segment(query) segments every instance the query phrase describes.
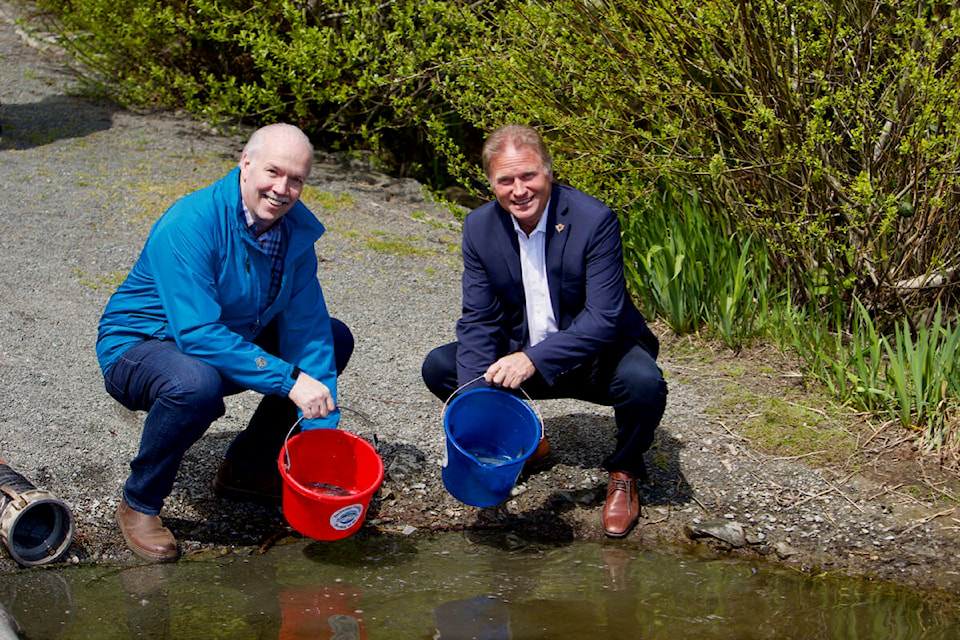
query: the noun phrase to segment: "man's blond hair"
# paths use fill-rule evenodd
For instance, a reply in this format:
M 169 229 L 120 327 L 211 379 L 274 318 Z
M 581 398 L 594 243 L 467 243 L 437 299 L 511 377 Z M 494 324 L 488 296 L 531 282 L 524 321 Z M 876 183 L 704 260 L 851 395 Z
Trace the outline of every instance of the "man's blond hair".
M 490 165 L 495 157 L 511 146 L 518 149 L 527 148 L 533 149 L 540 158 L 546 173 L 552 174 L 552 158 L 543 140 L 537 131 L 533 127 L 526 125 L 510 124 L 499 127 L 490 134 L 484 143 L 481 154 L 482 169 L 489 180 L 490 176 Z

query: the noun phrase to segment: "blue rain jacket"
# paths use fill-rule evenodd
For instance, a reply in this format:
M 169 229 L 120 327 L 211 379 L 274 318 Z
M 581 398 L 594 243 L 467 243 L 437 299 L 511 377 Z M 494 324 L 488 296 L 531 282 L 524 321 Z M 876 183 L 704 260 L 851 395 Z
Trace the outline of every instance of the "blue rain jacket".
M 336 373 L 330 320 L 317 275 L 317 259 L 314 246 L 325 228 L 300 201 L 283 217 L 285 250 L 282 284 L 274 302 L 260 312 L 270 287 L 270 259 L 243 226 L 238 167 L 216 182 L 177 201 L 153 226 L 137 263 L 106 305 L 98 330 L 97 357 L 104 375 L 127 348 L 145 339 L 174 340 L 181 351 L 211 365 L 225 378 L 242 387 L 266 394 L 286 396 L 295 382 L 292 374 L 295 366 L 326 385 L 336 401 Z M 262 329 L 274 319 L 278 321 L 279 357 L 271 355 L 252 342 Z M 329 416 L 304 422 L 304 428 L 337 427 L 339 411 Z

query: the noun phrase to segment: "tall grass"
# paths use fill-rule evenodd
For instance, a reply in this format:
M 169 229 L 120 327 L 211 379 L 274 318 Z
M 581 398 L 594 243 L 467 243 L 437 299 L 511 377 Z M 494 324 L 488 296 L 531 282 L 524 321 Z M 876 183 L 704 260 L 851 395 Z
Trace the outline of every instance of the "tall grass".
M 928 323 L 913 327 L 906 319 L 885 333 L 880 329 L 866 306 L 855 299 L 852 309 L 843 302 L 844 295 L 822 282 L 822 274 L 812 273 L 800 287 L 805 291 L 818 291 L 818 300 L 797 306 L 792 282 L 779 278 L 767 257 L 765 245 L 756 237 L 739 231 L 729 232 L 725 221 L 703 206 L 692 195 L 663 194 L 635 204 L 622 216 L 625 268 L 630 289 L 638 297 L 647 316 L 662 319 L 677 335 L 706 331 L 735 351 L 755 340 L 773 340 L 797 354 L 806 375 L 822 384 L 839 402 L 923 434 L 923 441 L 930 449 L 960 451 L 960 328 L 938 308 Z
M 695 197 L 665 193 L 635 205 L 624 216 L 624 257 L 629 286 L 639 297 L 647 315 L 662 318 L 674 332 L 682 335 L 706 329 L 715 334 L 731 349 L 737 350 L 763 331 L 769 315 L 770 267 L 764 246 L 753 236 L 726 232 L 724 223 L 699 204 Z
M 822 383 L 839 400 L 855 408 L 895 422 L 909 430 L 922 431 L 924 444 L 931 449 L 956 451 L 960 444 L 957 421 L 960 404 L 960 383 L 957 359 L 960 355 L 960 326 L 945 319 L 939 307 L 929 322 L 913 328 L 907 320 L 895 326 L 892 334 L 881 333 L 865 307 L 857 301 L 851 320 L 845 323 L 837 313 L 823 315 L 791 309 L 789 328 L 791 346 L 801 359 L 807 374 Z

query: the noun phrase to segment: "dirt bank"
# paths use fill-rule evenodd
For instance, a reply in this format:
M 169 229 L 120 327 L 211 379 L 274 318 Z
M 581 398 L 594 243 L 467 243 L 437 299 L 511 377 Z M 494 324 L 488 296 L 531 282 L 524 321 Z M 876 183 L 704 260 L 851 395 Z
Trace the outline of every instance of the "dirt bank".
M 52 491 L 73 507 L 78 528 L 69 559 L 75 562 L 130 560 L 112 518 L 129 462 L 137 448 L 142 417 L 121 410 L 103 389 L 93 350 L 97 321 L 108 296 L 135 260 L 152 220 L 176 198 L 223 175 L 237 159 L 243 137 L 219 135 L 181 114 L 132 112 L 78 96 L 76 80 L 55 50 L 28 46 L 13 22 L 11 5 L 0 0 L 0 122 L 0 186 L 0 358 L 5 384 L 0 406 L 0 456 L 40 486 Z M 608 544 L 764 558 L 806 570 L 858 574 L 911 585 L 958 589 L 957 476 L 917 453 L 908 434 L 874 427 L 832 411 L 805 389 L 793 364 L 770 351 L 734 355 L 673 336 L 658 326 L 664 342 L 662 365 L 670 384 L 668 411 L 648 461 L 653 482 L 643 488 L 644 519 L 628 538 Z M 480 510 L 457 503 L 442 487 L 439 463 L 442 456 L 441 404 L 425 390 L 418 375 L 422 358 L 431 347 L 451 339 L 459 305 L 459 231 L 454 215 L 425 196 L 416 183 L 379 174 L 363 162 L 321 153 L 304 199 L 329 229 L 317 248 L 322 258 L 320 273 L 331 312 L 353 327 L 357 350 L 341 383 L 341 404 L 364 415 L 347 412 L 342 427 L 378 440 L 388 475 L 368 518 L 366 534 L 399 535 L 467 527 L 499 528 L 516 539 L 603 539 L 599 522 L 605 479 L 597 466 L 614 441 L 611 411 L 571 400 L 539 403 L 557 457 L 554 466 L 521 482 L 516 496 L 497 509 Z M 257 404 L 256 394 L 233 397 L 225 415 L 189 453 L 163 516 L 188 554 L 256 551 L 291 533 L 277 510 L 216 500 L 208 486 L 226 447 Z M 713 533 L 743 530 L 743 538 L 689 537 L 712 526 L 715 520 L 730 525 Z M 811 446 L 784 454 L 777 446 L 804 434 Z M 0 570 L 18 570 L 11 560 L 3 559 Z

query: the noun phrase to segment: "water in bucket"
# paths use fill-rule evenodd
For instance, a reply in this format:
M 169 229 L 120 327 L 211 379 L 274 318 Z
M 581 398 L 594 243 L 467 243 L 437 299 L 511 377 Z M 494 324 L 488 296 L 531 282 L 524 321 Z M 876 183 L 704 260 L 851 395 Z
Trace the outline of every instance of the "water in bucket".
M 516 456 L 495 452 L 491 453 L 484 450 L 471 450 L 470 453 L 479 461 L 481 465 L 491 467 L 498 466 L 516 459 Z
M 489 507 L 498 504 L 508 497 L 525 462 L 537 447 L 542 433 L 542 422 L 533 408 L 521 399 L 505 391 L 491 388 L 478 388 L 463 393 L 452 400 L 445 408 L 443 419 L 447 442 L 442 477 L 445 486 L 450 494 L 465 504 L 480 507 Z
M 312 492 L 318 495 L 326 495 L 342 497 L 351 495 L 357 492 L 346 488 L 328 483 L 318 482 L 312 482 L 308 483 L 304 483 L 303 486 Z

